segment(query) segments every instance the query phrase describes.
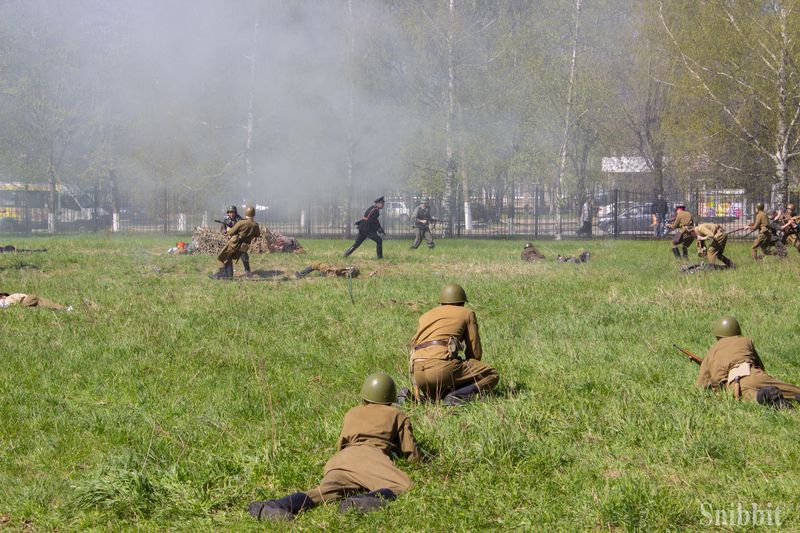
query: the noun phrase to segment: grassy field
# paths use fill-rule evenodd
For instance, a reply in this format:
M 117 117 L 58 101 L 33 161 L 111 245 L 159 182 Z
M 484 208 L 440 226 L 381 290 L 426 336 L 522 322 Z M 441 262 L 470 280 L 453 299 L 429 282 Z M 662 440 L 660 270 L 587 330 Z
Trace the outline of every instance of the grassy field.
M 291 528 L 375 531 L 628 531 L 713 529 L 703 511 L 744 508 L 780 509 L 781 530 L 800 531 L 800 454 L 797 412 L 779 412 L 693 389 L 697 368 L 671 348 L 673 341 L 703 355 L 712 341 L 709 325 L 719 314 L 734 313 L 754 340 L 771 375 L 800 383 L 800 302 L 795 293 L 800 275 L 800 256 L 754 264 L 744 243 L 729 246 L 737 271 L 680 275 L 667 242 L 544 242 L 548 260 L 542 264 L 520 263 L 521 241 L 440 241 L 435 250 L 407 250 L 409 242 L 387 241 L 384 262 L 376 261 L 369 241 L 350 259 L 363 270 L 349 296 L 347 279 L 322 279 L 223 282 L 207 279 L 216 263 L 208 256 L 173 256 L 163 253 L 176 237 L 68 237 L 13 240 L 16 246 L 47 246 L 47 254 L 0 254 L 0 290 L 35 293 L 76 308 L 71 314 L 15 307 L 0 312 L 0 528 L 46 530 L 257 530 L 286 528 L 254 521 L 245 510 L 249 502 L 312 487 L 319 481 L 325 461 L 332 455 L 343 414 L 356 403 L 364 376 L 381 369 L 406 382 L 407 346 L 420 314 L 435 304 L 440 287 L 449 280 L 464 284 L 480 323 L 486 362 L 501 372 L 499 392 L 486 401 L 459 408 L 426 405 L 407 407 L 427 462 L 405 466 L 416 486 L 381 513 L 339 515 L 334 504 L 300 515 Z M 308 254 L 253 257 L 253 269 L 295 271 L 313 259 L 339 263 L 344 241 L 304 241 Z M 593 252 L 589 265 L 555 264 L 552 251 L 577 254 L 585 244 Z

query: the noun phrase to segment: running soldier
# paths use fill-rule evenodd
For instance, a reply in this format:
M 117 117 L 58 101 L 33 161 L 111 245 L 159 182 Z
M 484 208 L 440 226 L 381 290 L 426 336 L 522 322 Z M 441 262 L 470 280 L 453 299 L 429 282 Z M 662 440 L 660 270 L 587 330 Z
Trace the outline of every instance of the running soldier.
M 368 238 L 374 241 L 376 245 L 377 258 L 382 260 L 382 241 L 385 236 L 385 233 L 379 221 L 380 210 L 384 208 L 385 202 L 383 196 L 375 199 L 373 205 L 365 211 L 364 216 L 354 224 L 358 227 L 358 234 L 355 241 L 344 253 L 344 257 L 348 257 Z
M 435 223 L 437 221 L 431 217 L 428 201 L 424 199 L 419 206 L 415 210 L 412 216 L 414 222 L 415 234 L 415 240 L 410 247 L 412 249 L 417 249 L 421 243 L 422 239 L 425 238 L 429 249 L 433 249 L 435 245 L 433 240 L 433 236 L 430 227 L 431 223 Z
M 672 252 L 677 260 L 681 260 L 681 254 L 684 259 L 688 259 L 688 248 L 694 240 L 694 236 L 693 232 L 694 224 L 693 218 L 691 212 L 687 211 L 684 203 L 678 203 L 676 206 L 676 216 L 672 223 L 666 225 L 669 230 L 678 230 L 672 242 Z M 679 250 L 680 245 L 682 248 L 682 255 Z

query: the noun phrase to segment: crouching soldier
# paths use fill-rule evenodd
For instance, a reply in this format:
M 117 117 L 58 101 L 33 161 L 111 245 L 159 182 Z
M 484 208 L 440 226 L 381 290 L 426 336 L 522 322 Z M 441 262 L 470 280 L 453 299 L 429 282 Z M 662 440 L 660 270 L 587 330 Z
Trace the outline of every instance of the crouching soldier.
M 717 259 L 721 260 L 726 268 L 735 268 L 734 263 L 728 258 L 724 254 L 728 236 L 722 226 L 718 224 L 708 223 L 703 223 L 695 227 L 694 232 L 697 238 L 698 255 L 701 257 L 707 257 L 709 264 L 714 268 L 718 267 L 716 263 Z
M 314 271 L 319 271 L 322 276 L 350 277 L 355 278 L 360 274 L 360 270 L 355 266 L 340 267 L 320 262 L 311 263 L 311 264 L 301 271 L 295 273 L 295 277 L 299 279 L 303 278 Z
M 227 230 L 228 241 L 218 256 L 218 260 L 221 264 L 219 271 L 210 277 L 217 279 L 232 279 L 234 275 L 233 265 L 233 261 L 242 257 L 248 252 L 250 243 L 256 238 L 260 237 L 260 229 L 257 223 L 253 220 L 255 215 L 255 209 L 252 207 L 247 207 L 245 211 L 246 218 L 235 223 L 232 227 Z M 245 274 L 249 276 L 249 260 L 247 261 Z
M 777 407 L 789 407 L 796 401 L 800 401 L 800 387 L 779 381 L 766 373 L 763 363 L 755 349 L 752 339 L 741 336 L 741 328 L 736 318 L 731 316 L 722 316 L 714 324 L 711 331 L 717 340 L 709 349 L 708 354 L 702 362 L 696 384 L 700 388 L 723 389 L 733 393 L 736 399 L 743 399 Z
M 279 499 L 252 502 L 248 509 L 251 515 L 257 518 L 284 521 L 292 520 L 297 513 L 311 508 L 321 503 L 343 499 L 339 507 L 340 513 L 352 509 L 363 513 L 376 510 L 411 488 L 412 483 L 409 477 L 393 464 L 391 457 L 397 455 L 412 461 L 418 460 L 420 455 L 408 416 L 393 405 L 397 399 L 396 385 L 390 376 L 382 372 L 368 376 L 361 390 L 362 405 L 350 409 L 345 415 L 337 447 L 338 451 L 325 465 L 323 478 L 319 486 L 305 492 L 297 492 Z
M 421 393 L 427 399 L 435 400 L 444 399 L 444 405 L 459 405 L 491 389 L 497 384 L 499 377 L 495 369 L 481 362 L 482 349 L 475 312 L 463 306 L 467 301 L 466 293 L 459 284 L 449 283 L 442 289 L 439 300 L 440 305 L 420 316 L 418 329 L 412 340 L 410 367 L 415 399 L 421 399 Z M 464 361 L 458 355 L 461 350 L 465 355 Z

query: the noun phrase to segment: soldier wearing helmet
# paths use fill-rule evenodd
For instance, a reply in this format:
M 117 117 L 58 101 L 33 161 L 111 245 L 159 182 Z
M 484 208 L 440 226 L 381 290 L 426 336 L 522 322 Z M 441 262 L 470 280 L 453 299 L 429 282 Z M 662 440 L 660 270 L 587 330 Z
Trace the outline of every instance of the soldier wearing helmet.
M 229 205 L 226 211 L 226 217 L 221 220 L 221 232 L 227 236 L 231 228 L 238 222 L 245 219 L 239 215 L 236 205 Z M 246 251 L 241 256 L 241 261 L 245 275 L 249 275 L 251 271 L 250 268 L 249 255 Z
M 763 256 L 759 255 L 759 249 L 762 250 L 764 255 L 773 255 L 772 248 L 771 230 L 768 218 L 764 211 L 764 203 L 760 202 L 756 204 L 756 214 L 753 222 L 749 227 L 750 231 L 758 231 L 758 234 L 751 247 L 751 257 L 755 260 L 761 260 Z
M 786 211 L 782 214 L 776 217 L 780 225 L 780 229 L 783 233 L 781 241 L 784 245 L 787 244 L 794 246 L 800 253 L 800 240 L 798 237 L 798 223 L 800 223 L 800 216 L 795 215 L 795 204 L 790 203 L 786 207 Z
M 391 457 L 395 455 L 415 462 L 420 456 L 409 417 L 392 404 L 398 400 L 395 382 L 385 373 L 376 373 L 367 377 L 361 389 L 362 404 L 349 410 L 345 415 L 337 445 L 337 452 L 325 465 L 323 479 L 318 486 L 305 492 L 297 492 L 279 499 L 253 502 L 249 506 L 249 513 L 256 518 L 283 521 L 292 520 L 297 513 L 311 508 L 321 503 L 343 499 L 339 508 L 341 513 L 351 509 L 363 513 L 376 510 L 411 488 L 412 482 L 407 475 L 393 464 Z
M 433 249 L 435 245 L 433 239 L 433 235 L 430 228 L 431 223 L 435 223 L 438 221 L 431 217 L 428 200 L 423 199 L 412 214 L 412 219 L 414 223 L 415 235 L 415 239 L 410 248 L 417 249 L 420 245 L 423 237 L 426 241 L 429 249 Z
M 252 207 L 247 207 L 245 211 L 245 219 L 237 221 L 232 227 L 227 230 L 228 241 L 216 259 L 222 264 L 217 272 L 210 277 L 217 279 L 232 279 L 234 275 L 233 265 L 233 261 L 243 258 L 242 259 L 246 277 L 250 274 L 249 256 L 247 254 L 251 241 L 260 236 L 260 229 L 257 223 L 253 220 L 255 215 L 255 209 Z
M 538 250 L 531 242 L 527 242 L 521 254 L 521 259 L 524 261 L 533 261 L 544 260 L 545 256 L 541 253 Z
M 718 339 L 710 348 L 702 362 L 696 383 L 696 387 L 730 391 L 737 398 L 780 407 L 786 407 L 791 405 L 790 401 L 800 401 L 800 387 L 781 382 L 766 373 L 763 363 L 754 346 L 752 339 L 741 336 L 741 326 L 734 316 L 722 316 L 715 321 L 712 327 L 712 334 Z
M 418 329 L 411 342 L 410 366 L 415 398 L 421 399 L 420 395 L 432 400 L 443 399 L 446 405 L 459 405 L 493 388 L 499 380 L 497 370 L 481 362 L 482 349 L 475 312 L 463 306 L 467 301 L 466 293 L 460 285 L 450 282 L 441 291 L 439 300 L 440 305 L 420 316 Z M 462 350 L 465 356 L 463 360 L 458 356 Z
M 693 235 L 694 223 L 692 213 L 687 211 L 684 203 L 678 203 L 676 206 L 676 215 L 673 221 L 669 224 L 667 224 L 667 228 L 671 230 L 676 229 L 678 230 L 672 242 L 672 252 L 677 260 L 681 260 L 681 253 L 678 246 L 682 246 L 682 255 L 683 259 L 688 259 L 688 248 L 694 240 L 694 233 Z

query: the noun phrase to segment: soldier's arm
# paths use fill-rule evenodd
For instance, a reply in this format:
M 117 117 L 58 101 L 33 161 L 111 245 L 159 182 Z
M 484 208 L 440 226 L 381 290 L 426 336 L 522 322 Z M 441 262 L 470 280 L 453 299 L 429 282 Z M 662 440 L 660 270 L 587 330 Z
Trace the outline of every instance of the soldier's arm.
M 763 362 L 755 348 L 753 343 L 751 339 L 750 346 L 752 350 L 754 362 L 754 366 L 761 369 L 761 370 L 765 370 L 765 368 Z
M 415 439 L 410 419 L 406 416 L 405 416 L 398 430 L 398 436 L 400 451 L 402 456 L 412 462 L 417 462 L 420 458 L 420 451 Z
M 481 360 L 482 356 L 482 347 L 479 332 L 478 324 L 474 312 L 470 311 L 467 321 L 466 342 L 465 355 L 467 359 L 472 359 Z
M 699 373 L 696 382 L 696 387 L 706 389 L 712 387 L 711 381 L 710 364 L 709 362 L 711 358 L 711 351 L 710 351 L 703 360 L 701 364 Z

